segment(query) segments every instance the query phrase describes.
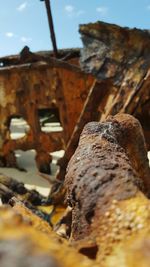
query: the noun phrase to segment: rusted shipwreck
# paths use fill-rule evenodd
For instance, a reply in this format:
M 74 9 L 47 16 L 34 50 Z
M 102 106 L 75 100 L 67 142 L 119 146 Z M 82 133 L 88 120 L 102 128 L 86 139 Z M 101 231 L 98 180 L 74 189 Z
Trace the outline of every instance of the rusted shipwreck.
M 26 149 L 34 148 L 37 152 L 38 164 L 40 170 L 47 171 L 50 159 L 46 160 L 50 152 L 61 148 L 65 149 L 64 157 L 59 161 L 60 169 L 57 175 L 57 183 L 53 186 L 51 194 L 47 200 L 35 191 L 27 190 L 23 184 L 2 175 L 0 177 L 0 193 L 3 203 L 10 205 L 0 207 L 0 238 L 1 266 L 7 266 L 11 260 L 14 265 L 19 267 L 21 262 L 25 262 L 26 266 L 37 266 L 41 267 L 58 266 L 93 266 L 112 267 L 116 266 L 127 267 L 149 267 L 150 259 L 149 249 L 150 245 L 150 170 L 147 156 L 147 152 L 150 148 L 149 136 L 150 130 L 150 39 L 149 32 L 136 29 L 131 30 L 114 25 L 99 22 L 94 24 L 81 25 L 80 30 L 84 46 L 80 55 L 78 50 L 61 52 L 60 59 L 55 59 L 44 53 L 33 54 L 28 49 L 19 56 L 1 59 L 3 66 L 0 70 L 0 78 L 2 89 L 1 100 L 1 160 L 12 167 L 13 163 L 12 156 L 15 148 Z M 63 131 L 59 133 L 42 133 L 37 110 L 45 108 L 58 110 Z M 24 118 L 30 126 L 30 130 L 24 138 L 16 141 L 10 139 L 9 123 L 12 117 L 17 115 Z M 48 213 L 42 208 L 47 205 Z
M 80 53 L 78 49 L 62 51 L 59 52 L 59 59 L 54 58 L 52 53 L 44 52 L 34 53 L 30 52 L 28 48 L 23 49 L 20 55 L 1 58 L 0 79 L 1 93 L 0 97 L 1 113 L 1 127 L 0 132 L 1 140 L 0 144 L 1 166 L 14 166 L 16 162 L 14 154 L 15 150 L 20 149 L 24 150 L 35 149 L 37 154 L 36 159 L 38 167 L 42 172 L 49 172 L 49 166 L 51 159 L 49 153 L 60 149 L 69 150 L 68 155 L 64 155 L 63 165 L 65 167 L 76 146 L 81 132 L 86 122 L 93 120 L 97 120 L 101 121 L 109 115 L 114 115 L 119 112 L 123 112 L 131 114 L 140 120 L 143 128 L 148 150 L 150 149 L 149 140 L 149 121 L 150 117 L 149 102 L 150 91 L 149 86 L 150 80 L 149 75 L 150 59 L 149 50 L 150 52 L 149 32 L 136 29 L 131 30 L 114 25 L 99 22 L 99 23 L 79 26 L 84 46 Z M 63 132 L 47 133 L 42 132 L 39 117 L 40 112 L 48 109 L 50 113 L 57 113 L 63 129 Z M 10 136 L 10 125 L 12 117 L 21 117 L 30 125 L 30 130 L 26 133 L 25 137 L 18 140 L 12 140 Z

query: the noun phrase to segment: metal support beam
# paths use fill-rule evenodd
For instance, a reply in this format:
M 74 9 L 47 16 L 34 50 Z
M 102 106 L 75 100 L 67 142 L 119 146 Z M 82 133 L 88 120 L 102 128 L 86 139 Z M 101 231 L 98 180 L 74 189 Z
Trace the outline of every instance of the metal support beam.
M 47 14 L 49 26 L 51 39 L 54 53 L 55 57 L 58 57 L 58 51 L 57 46 L 55 33 L 54 28 L 53 19 L 51 9 L 50 0 L 41 0 L 39 1 L 44 1 L 45 3 Z

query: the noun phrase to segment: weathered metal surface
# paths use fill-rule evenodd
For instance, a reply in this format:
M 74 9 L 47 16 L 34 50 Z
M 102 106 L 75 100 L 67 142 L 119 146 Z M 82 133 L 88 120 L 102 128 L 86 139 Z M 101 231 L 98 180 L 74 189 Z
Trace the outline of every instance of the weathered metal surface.
M 147 197 L 150 193 L 150 170 L 148 164 L 145 142 L 140 124 L 135 118 L 127 114 L 119 114 L 109 118 L 104 122 L 91 122 L 86 125 L 81 135 L 78 147 L 68 166 L 65 184 L 67 195 L 67 211 L 58 224 L 58 218 L 59 208 L 54 206 L 56 210 L 53 215 L 53 209 L 49 206 L 47 212 L 52 212 L 54 224 L 57 223 L 53 230 L 42 215 L 42 207 L 36 205 L 42 205 L 40 194 L 37 201 L 35 191 L 32 195 L 30 191 L 25 189 L 23 185 L 10 178 L 1 175 L 0 180 L 0 196 L 11 192 L 11 194 L 9 202 L 12 208 L 4 206 L 0 208 L 0 250 L 1 255 L 0 260 L 0 264 L 4 266 L 10 265 L 10 261 L 13 261 L 12 266 L 20 266 L 20 262 L 24 262 L 27 267 L 34 266 L 44 267 L 53 266 L 82 266 L 91 266 L 113 267 L 118 266 L 129 267 L 138 266 L 149 267 L 150 221 L 150 202 Z M 63 237 L 59 237 L 54 231 Z M 139 257 L 134 257 L 136 253 Z M 86 109 L 89 102 L 87 102 Z
M 69 141 L 66 147 L 64 156 L 59 161 L 60 170 L 57 176 L 57 179 L 63 179 L 65 175 L 67 165 L 76 148 L 77 147 L 80 135 L 85 124 L 91 121 L 92 120 L 98 120 L 99 118 L 100 111 L 98 109 L 100 102 L 100 101 L 104 101 L 105 95 L 107 90 L 109 93 L 109 83 L 106 83 L 94 81 L 94 82 L 89 92 L 80 115 L 75 126 Z
M 104 123 L 92 122 L 86 125 L 80 138 L 80 141 L 77 149 L 71 160 L 67 169 L 67 174 L 65 179 L 65 183 L 67 190 L 67 200 L 73 209 L 73 222 L 72 237 L 76 239 L 85 237 L 89 233 L 95 213 L 99 212 L 101 213 L 105 212 L 114 198 L 118 200 L 127 199 L 136 195 L 140 186 L 140 182 L 139 177 L 143 180 L 145 188 L 144 192 L 150 194 L 150 170 L 148 164 L 147 153 L 141 127 L 136 119 L 129 115 L 120 114 L 108 119 Z M 96 210 L 100 207 L 100 211 Z
M 16 267 L 24 266 L 29 267 L 36 267 L 34 266 L 43 267 L 66 267 L 75 266 L 90 267 L 92 262 L 84 256 L 78 253 L 75 249 L 68 246 L 64 240 L 59 237 L 54 233 L 52 231 L 48 224 L 36 216 L 31 211 L 20 204 L 16 204 L 12 210 L 9 206 L 0 207 L 0 255 L 1 253 L 0 261 L 0 265 L 3 267 L 9 266 Z
M 49 164 L 52 158 L 48 153 L 62 148 L 66 150 L 64 157 L 60 162 L 60 172 L 57 177 L 63 181 L 67 164 L 77 145 L 77 141 L 85 123 L 91 120 L 103 121 L 110 115 L 114 115 L 119 112 L 128 113 L 133 115 L 139 119 L 143 128 L 148 150 L 150 149 L 150 123 L 150 78 L 149 74 L 150 64 L 150 39 L 148 31 L 133 29 L 122 28 L 118 26 L 100 22 L 94 24 L 80 25 L 80 31 L 82 36 L 84 47 L 81 53 L 81 64 L 82 72 L 79 66 L 79 50 L 65 50 L 59 51 L 60 60 L 54 59 L 52 53 L 45 52 L 33 53 L 26 46 L 17 57 L 2 58 L 0 61 L 4 66 L 0 69 L 0 82 L 1 92 L 0 96 L 1 108 L 1 140 L 0 144 L 1 156 L 1 165 L 13 166 L 16 164 L 13 151 L 17 149 L 21 149 L 25 150 L 34 148 L 37 154 L 36 159 L 37 165 L 40 171 L 48 173 L 50 172 Z M 43 108 L 56 108 L 59 112 L 61 124 L 63 128 L 63 132 L 51 133 L 47 134 L 42 132 L 39 122 L 38 114 L 38 110 Z M 16 115 L 20 115 L 26 120 L 30 127 L 30 129 L 24 138 L 16 141 L 10 139 L 9 126 L 11 118 Z M 97 96 L 92 100 L 90 99 L 95 92 L 92 92 L 95 79 L 100 83 Z M 89 113 L 85 107 L 88 102 Z M 99 114 L 96 118 L 94 114 Z M 85 74 L 86 71 L 91 74 Z
M 60 162 L 60 171 L 57 176 L 60 179 L 64 180 L 66 167 L 69 160 L 75 151 L 79 137 L 84 125 L 81 122 L 87 122 L 91 120 L 103 121 L 110 115 L 114 115 L 118 113 L 126 113 L 131 114 L 138 118 L 143 128 L 147 149 L 150 150 L 150 79 L 149 73 L 150 67 L 150 37 L 149 32 L 135 29 L 122 28 L 118 26 L 101 22 L 90 24 L 80 26 L 80 31 L 82 38 L 84 47 L 81 51 L 81 59 L 80 57 L 81 68 L 87 73 L 93 74 L 97 81 L 99 81 L 99 87 L 100 92 L 95 96 L 95 103 L 91 100 L 94 94 L 94 89 L 91 87 L 81 114 L 75 127 L 70 140 L 68 144 L 63 158 Z M 91 113 L 86 111 L 85 106 L 87 102 Z M 94 116 L 95 112 L 100 115 L 95 120 Z M 86 117 L 86 121 L 82 119 Z M 101 91 L 101 95 L 100 99 L 99 96 Z
M 50 32 L 51 40 L 55 56 L 56 57 L 58 57 L 58 52 L 56 39 L 54 27 L 53 19 L 52 15 L 51 6 L 50 0 L 41 0 L 45 2 L 46 11 L 47 11 L 48 22 L 50 30 Z
M 150 203 L 146 196 L 150 195 L 150 169 L 148 165 L 147 152 L 141 126 L 137 120 L 130 115 L 122 114 L 109 118 L 104 122 L 100 123 L 96 122 L 87 123 L 81 135 L 78 147 L 75 153 L 69 163 L 65 180 L 67 204 L 72 208 L 71 240 L 80 241 L 78 247 L 82 250 L 90 239 L 94 246 L 98 246 L 97 259 L 98 262 L 107 262 L 106 266 L 117 266 L 119 263 L 120 253 L 124 253 L 124 258 L 128 257 L 125 253 L 126 249 L 128 255 L 128 242 L 133 244 L 133 249 L 130 244 L 130 249 L 131 256 L 134 251 L 136 240 L 142 245 L 148 234 L 148 240 L 150 240 L 149 233 L 149 217 Z M 141 247 L 140 253 L 143 253 L 145 247 Z M 134 266 L 126 264 L 123 266 Z M 137 262 L 135 258 L 134 264 Z M 114 254 L 117 250 L 117 255 Z M 113 262 L 113 256 L 115 263 Z
M 78 50 L 74 54 L 62 53 L 63 60 L 57 60 L 41 53 L 33 54 L 26 46 L 21 52 L 19 56 L 1 59 L 0 78 L 0 153 L 1 165 L 14 166 L 16 162 L 14 155 L 14 150 L 19 149 L 26 150 L 35 148 L 37 166 L 43 172 L 50 172 L 49 165 L 51 158 L 49 153 L 62 148 L 66 149 L 64 157 L 60 162 L 61 169 L 58 175 L 58 179 L 64 179 L 66 167 L 70 159 L 64 183 L 53 184 L 52 193 L 54 197 L 53 206 L 48 206 L 49 210 L 47 214 L 42 209 L 41 204 L 52 204 L 36 192 L 29 191 L 21 184 L 1 174 L 0 181 L 0 195 L 3 201 L 14 207 L 0 207 L 0 266 L 20 266 L 23 262 L 27 267 L 34 266 L 44 267 L 53 266 L 93 266 L 112 267 L 116 266 L 131 267 L 138 266 L 149 267 L 150 257 L 150 203 L 148 198 L 150 194 L 150 170 L 148 164 L 146 146 L 141 127 L 138 121 L 130 115 L 120 114 L 108 117 L 108 115 L 125 112 L 135 115 L 140 121 L 143 127 L 148 149 L 149 148 L 150 124 L 150 38 L 148 32 L 135 29 L 131 30 L 100 22 L 95 24 L 83 25 L 80 28 L 84 44 L 81 60 L 81 65 L 85 72 L 91 73 L 86 75 L 78 66 Z M 38 111 L 45 108 L 53 108 L 59 110 L 60 119 L 64 132 L 43 133 L 41 128 Z M 21 116 L 26 120 L 30 127 L 25 137 L 18 140 L 10 140 L 10 121 L 13 116 Z M 51 226 L 39 217 L 49 221 L 51 214 L 55 225 L 58 219 L 60 212 L 58 204 L 62 201 L 65 192 L 69 213 L 65 213 L 55 228 L 60 235 L 70 237 L 72 248 L 67 240 L 60 238 L 52 231 Z M 81 135 L 78 148 L 76 148 L 81 131 L 85 124 L 93 119 L 101 122 L 92 122 L 86 125 Z M 64 202 L 60 209 L 64 210 Z M 75 150 L 75 154 L 71 157 Z
M 14 155 L 13 154 L 14 150 L 20 149 L 24 150 L 35 149 L 37 154 L 36 159 L 37 165 L 40 171 L 48 173 L 50 172 L 49 167 L 51 160 L 49 153 L 57 150 L 64 149 L 66 144 L 70 137 L 85 100 L 90 87 L 94 79 L 92 76 L 84 74 L 78 67 L 65 62 L 53 59 L 50 59 L 49 62 L 38 61 L 37 63 L 30 63 L 22 65 L 18 65 L 9 67 L 4 67 L 0 69 L 0 87 L 1 91 L 0 96 L 0 119 L 1 123 L 0 128 L 0 144 L 1 166 L 13 166 L 16 164 Z M 63 132 L 52 132 L 48 133 L 42 132 L 38 112 L 44 108 L 57 109 L 60 115 L 61 124 L 63 128 Z M 16 116 L 20 116 L 25 119 L 30 127 L 30 129 L 23 138 L 16 140 L 11 140 L 9 127 L 11 119 Z
M 21 51 L 19 55 L 15 55 L 5 56 L 0 58 L 0 68 L 10 66 L 28 63 L 34 63 L 40 61 L 50 62 L 52 58 L 54 55 L 52 51 L 42 51 L 33 53 L 31 52 L 29 47 L 27 46 L 25 46 Z M 79 59 L 78 61 L 80 54 L 80 49 L 76 48 L 73 49 L 60 49 L 59 52 L 59 57 L 64 60 L 67 61 L 71 62 L 77 65 L 79 65 Z
M 111 80 L 113 86 L 117 88 L 108 95 L 108 101 L 101 117 L 101 120 L 105 119 L 108 115 L 114 115 L 119 112 L 131 114 L 139 118 L 146 136 L 148 131 L 150 132 L 150 88 L 149 84 L 150 80 L 148 77 L 150 66 L 150 35 L 149 31 L 136 29 L 123 28 L 113 24 L 109 24 L 100 22 L 80 26 L 80 31 L 84 47 L 81 54 L 81 66 L 86 72 L 91 73 L 98 79 L 103 80 Z M 142 108 L 144 106 L 147 113 L 146 118 Z M 150 148 L 149 138 L 146 138 L 148 148 Z M 144 120 L 147 123 L 143 123 Z M 140 111 L 141 117 L 139 114 Z

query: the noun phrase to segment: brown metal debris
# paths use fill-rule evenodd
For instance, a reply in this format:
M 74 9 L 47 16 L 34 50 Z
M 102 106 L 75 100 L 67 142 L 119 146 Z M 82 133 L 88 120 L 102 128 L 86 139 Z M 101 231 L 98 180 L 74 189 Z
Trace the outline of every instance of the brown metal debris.
M 29 150 L 27 149 L 35 149 L 37 154 L 36 160 L 39 170 L 46 173 L 50 173 L 50 166 L 51 158 L 48 153 L 61 149 L 67 150 L 64 157 L 60 162 L 60 172 L 57 177 L 63 181 L 67 164 L 77 145 L 77 141 L 85 123 L 94 120 L 96 114 L 96 120 L 104 121 L 110 115 L 114 115 L 119 112 L 128 113 L 133 115 L 140 120 L 143 128 L 148 151 L 150 147 L 149 139 L 150 133 L 149 125 L 150 117 L 150 86 L 149 69 L 150 65 L 149 54 L 150 49 L 149 32 L 135 29 L 131 30 L 110 24 L 100 22 L 94 24 L 80 25 L 80 32 L 82 36 L 84 47 L 81 53 L 81 69 L 79 66 L 79 50 L 61 50 L 59 53 L 61 60 L 55 59 L 52 53 L 44 52 L 32 53 L 27 46 L 21 51 L 20 55 L 2 58 L 0 60 L 3 66 L 0 68 L 1 104 L 1 126 L 0 133 L 1 139 L 0 150 L 1 166 L 16 166 L 14 154 L 15 149 Z M 45 108 L 58 113 L 63 132 L 47 133 L 42 132 L 38 113 Z M 30 128 L 25 137 L 18 140 L 11 140 L 9 127 L 11 120 L 14 116 L 19 116 L 26 120 Z M 98 82 L 100 96 L 92 100 L 95 81 Z M 85 106 L 89 101 L 88 108 L 94 112 L 87 112 Z M 84 73 L 89 71 L 89 75 Z
M 138 121 L 130 115 L 124 114 L 119 114 L 101 123 L 97 122 L 91 122 L 86 125 L 81 135 L 78 147 L 68 166 L 65 182 L 68 208 L 61 219 L 56 225 L 54 229 L 61 237 L 59 237 L 45 221 L 41 219 L 38 213 L 39 207 L 35 210 L 23 200 L 30 192 L 20 192 L 20 188 L 24 188 L 21 184 L 14 181 L 1 175 L 1 186 L 0 194 L 7 193 L 5 189 L 11 190 L 17 198 L 12 198 L 10 202 L 13 208 L 7 207 L 0 207 L 0 250 L 1 254 L 0 263 L 6 264 L 13 258 L 14 265 L 19 267 L 20 259 L 29 267 L 34 264 L 40 267 L 49 266 L 51 260 L 55 266 L 95 266 L 110 267 L 119 266 L 120 262 L 124 261 L 124 267 L 140 266 L 139 262 L 145 267 L 149 267 L 150 218 L 149 214 L 150 210 L 150 205 L 148 197 L 150 190 L 150 170 L 148 166 L 147 156 L 144 139 L 141 127 Z M 61 238 L 70 236 L 70 241 Z M 135 259 L 135 253 L 138 253 L 138 260 Z M 27 199 L 31 204 L 31 199 Z
M 150 85 L 149 73 L 150 63 L 150 36 L 149 31 L 144 30 L 123 28 L 116 25 L 101 22 L 93 23 L 80 26 L 80 31 L 84 47 L 81 54 L 81 66 L 86 72 L 91 73 L 98 79 L 103 80 L 111 80 L 112 84 L 111 93 L 108 94 L 108 100 L 103 110 L 102 109 L 101 121 L 107 118 L 108 115 L 114 115 L 119 112 L 132 114 L 139 119 L 144 131 L 148 149 L 149 151 L 150 147 L 149 139 L 150 133 Z M 113 89 L 114 86 L 116 90 Z
M 37 215 L 32 214 L 30 210 L 19 204 L 16 204 L 14 208 L 12 209 L 6 206 L 0 207 L 0 255 L 1 253 L 0 262 L 0 266 L 4 267 L 8 266 L 17 267 L 23 266 L 30 267 L 61 267 L 79 266 L 91 267 L 91 261 L 86 257 L 81 255 L 74 249 L 68 246 L 65 241 L 52 232 L 48 224 L 36 216 Z
M 150 51 L 150 39 L 148 31 L 142 31 L 142 30 L 122 28 L 118 26 L 100 22 L 94 24 L 82 25 L 80 27 L 80 34 L 81 32 L 84 47 L 81 51 L 81 59 L 80 57 L 81 68 L 86 72 L 94 75 L 99 84 L 97 84 L 100 92 L 92 103 L 92 98 L 94 94 L 94 84 L 91 88 L 89 92 L 81 114 L 75 127 L 67 147 L 63 158 L 60 162 L 60 171 L 57 177 L 63 181 L 67 164 L 76 147 L 76 143 L 79 138 L 79 134 L 77 135 L 74 133 L 81 133 L 83 127 L 81 126 L 84 120 L 85 123 L 94 119 L 95 113 L 99 117 L 95 120 L 103 121 L 110 115 L 114 115 L 118 113 L 126 113 L 134 115 L 141 123 L 146 141 L 147 149 L 150 150 L 150 79 L 149 75 L 150 59 L 149 55 Z M 85 108 L 87 102 L 88 104 L 88 109 L 94 110 L 89 114 Z M 100 93 L 102 94 L 100 98 L 99 97 Z
M 149 216 L 150 204 L 147 196 L 150 196 L 150 169 L 148 163 L 146 147 L 141 127 L 138 121 L 130 115 L 124 114 L 119 114 L 113 117 L 109 117 L 106 121 L 101 123 L 97 122 L 90 122 L 85 126 L 80 138 L 79 144 L 74 154 L 69 163 L 65 180 L 66 194 L 67 203 L 72 209 L 71 236 L 71 242 L 76 241 L 77 248 L 81 251 L 86 247 L 86 243 L 91 240 L 92 244 L 91 247 L 98 247 L 97 256 L 96 255 L 97 262 L 105 262 L 104 266 L 116 266 L 119 264 L 117 258 L 120 254 L 119 248 L 124 252 L 128 243 L 133 244 L 133 248 L 128 252 L 127 253 L 133 253 L 137 239 L 141 246 L 145 242 L 149 242 L 150 238 L 149 233 L 150 229 L 149 224 Z M 109 261 L 109 257 L 114 259 L 116 265 L 113 265 L 113 261 Z M 140 253 L 145 249 L 141 247 Z M 132 266 L 129 263 L 124 266 Z M 128 255 L 124 255 L 125 260 Z M 144 235 L 141 237 L 140 233 Z
M 14 151 L 19 149 L 24 150 L 35 149 L 37 166 L 41 172 L 50 173 L 49 167 L 51 160 L 49 153 L 58 150 L 65 149 L 66 144 L 69 139 L 81 110 L 88 91 L 94 79 L 92 76 L 84 74 L 77 66 L 51 58 L 48 63 L 39 61 L 38 63 L 33 63 L 1 68 L 0 71 L 1 99 L 0 110 L 1 110 L 0 115 L 1 124 L 0 129 L 0 136 L 1 140 L 0 145 L 0 150 L 1 166 L 16 166 Z M 57 111 L 60 117 L 60 121 L 63 131 L 46 133 L 42 131 L 40 123 L 39 112 L 47 109 L 51 112 Z M 17 140 L 12 140 L 10 136 L 10 122 L 13 117 L 21 117 L 27 122 L 30 128 L 24 137 Z
M 148 164 L 146 144 L 150 150 L 150 78 L 149 74 L 150 62 L 150 38 L 148 32 L 135 29 L 131 30 L 114 25 L 98 22 L 98 23 L 80 26 L 84 47 L 80 60 L 81 68 L 79 66 L 79 51 L 59 51 L 60 60 L 46 53 L 32 53 L 27 46 L 21 52 L 19 56 L 1 59 L 0 78 L 0 166 L 16 166 L 15 150 L 20 149 L 24 150 L 35 149 L 37 167 L 43 173 L 50 173 L 51 152 L 62 149 L 66 150 L 64 156 L 59 162 L 60 170 L 52 187 L 50 196 L 47 200 L 35 191 L 27 190 L 23 185 L 7 177 L 0 175 L 0 195 L 3 202 L 8 203 L 13 207 L 0 207 L 0 260 L 0 264 L 4 267 L 10 265 L 19 267 L 22 262 L 28 267 L 33 266 L 43 267 L 54 266 L 68 266 L 135 267 L 149 267 L 150 257 L 150 205 L 149 201 L 150 193 L 150 170 Z M 42 121 L 40 117 L 44 109 L 56 115 L 64 131 L 46 133 L 42 131 Z M 22 117 L 28 124 L 29 128 L 24 137 L 17 140 L 12 139 L 10 133 L 11 118 Z M 62 202 L 66 195 L 66 203 Z M 66 204 L 68 209 L 64 212 Z
M 86 125 L 81 135 L 78 147 L 75 153 L 69 163 L 65 180 L 65 184 L 67 192 L 67 203 L 73 208 L 72 237 L 74 239 L 80 239 L 85 237 L 91 233 L 92 222 L 94 223 L 94 217 L 98 214 L 102 216 L 111 204 L 113 199 L 119 201 L 135 197 L 139 190 L 148 195 L 150 194 L 150 171 L 148 163 L 147 154 L 143 135 L 141 127 L 136 119 L 129 115 L 120 114 L 109 118 L 104 122 L 100 123 L 96 122 L 92 122 Z

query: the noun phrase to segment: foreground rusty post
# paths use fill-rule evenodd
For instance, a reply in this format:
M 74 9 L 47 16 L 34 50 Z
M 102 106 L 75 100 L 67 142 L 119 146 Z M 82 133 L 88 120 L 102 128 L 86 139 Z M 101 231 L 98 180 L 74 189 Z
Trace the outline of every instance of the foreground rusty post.
M 94 231 L 95 225 L 100 223 L 100 218 L 103 217 L 110 207 L 113 200 L 122 201 L 136 197 L 141 191 L 148 195 L 150 192 L 150 170 L 148 166 L 147 154 L 143 135 L 141 127 L 137 120 L 130 115 L 124 114 L 120 114 L 109 118 L 104 122 L 100 123 L 96 122 L 92 122 L 86 125 L 81 135 L 78 147 L 75 153 L 69 163 L 65 180 L 65 184 L 67 191 L 67 200 L 69 205 L 73 208 L 72 225 L 72 238 L 76 240 L 83 239 Z M 139 166 L 136 165 L 138 160 Z M 130 150 L 130 143 L 132 144 Z
M 52 43 L 55 56 L 56 57 L 58 57 L 58 52 L 56 40 L 55 34 L 53 21 L 51 9 L 50 0 L 41 0 L 39 1 L 44 1 L 45 3 L 47 14 L 48 20 L 50 31 L 51 39 Z
M 56 235 L 48 224 L 40 218 L 44 218 L 37 202 L 35 204 L 39 207 L 31 206 L 33 199 L 29 194 L 34 192 L 25 191 L 24 185 L 2 175 L 0 178 L 0 194 L 4 196 L 5 192 L 11 199 L 9 202 L 10 206 L 0 208 L 0 253 L 4 256 L 0 258 L 0 265 L 10 265 L 12 254 L 14 264 L 12 267 L 20 266 L 20 260 L 25 263 L 27 267 L 34 266 L 45 267 L 53 266 L 58 267 L 63 266 L 68 267 L 72 266 L 91 267 L 111 267 L 118 266 L 131 267 L 135 266 L 140 267 L 149 267 L 150 247 L 150 200 L 146 197 L 150 190 L 150 172 L 146 155 L 145 144 L 141 127 L 137 119 L 130 115 L 124 114 L 119 114 L 101 123 L 97 122 L 91 122 L 86 125 L 81 135 L 78 147 L 68 166 L 65 180 L 65 184 L 67 191 L 67 211 L 62 218 L 61 223 L 57 223 L 55 229 L 59 235 L 65 236 L 65 229 L 68 234 L 69 242 Z M 53 259 L 55 264 L 51 264 L 51 259 Z M 40 261 L 42 253 L 44 253 L 41 261 Z M 72 240 L 72 246 L 69 245 Z

